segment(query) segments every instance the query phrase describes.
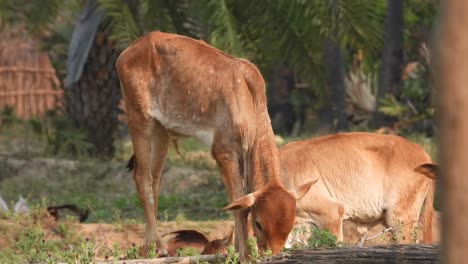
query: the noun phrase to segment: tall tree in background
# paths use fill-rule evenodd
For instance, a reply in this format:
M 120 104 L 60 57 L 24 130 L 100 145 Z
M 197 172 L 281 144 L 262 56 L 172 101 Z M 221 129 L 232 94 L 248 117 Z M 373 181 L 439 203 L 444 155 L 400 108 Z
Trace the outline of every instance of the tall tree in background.
M 402 88 L 402 77 L 401 79 L 404 63 L 404 57 L 403 50 L 404 38 L 403 34 L 404 26 L 404 0 L 387 0 L 387 8 L 384 38 L 384 43 L 382 57 L 382 63 L 378 89 L 376 111 L 375 111 L 373 123 L 377 126 L 386 124 L 389 120 L 388 118 L 383 115 L 378 111 L 379 103 L 379 99 L 383 98 L 387 95 L 394 96 L 397 100 L 400 97 Z
M 325 122 L 331 125 L 332 131 L 344 131 L 348 129 L 345 101 L 344 64 L 344 60 L 342 52 L 337 42 L 329 39 L 324 40 L 324 46 L 323 57 L 325 68 L 326 82 L 328 87 L 327 94 L 328 99 L 324 108 Z
M 466 263 L 466 253 L 468 249 L 468 239 L 467 235 L 468 229 L 466 225 L 468 218 L 468 197 L 465 193 L 468 189 L 468 178 L 466 174 L 468 167 L 468 123 L 466 117 L 468 110 L 468 90 L 466 86 L 468 82 L 468 36 L 465 31 L 468 26 L 468 0 L 448 0 L 443 3 L 441 24 L 438 37 L 439 61 L 437 61 L 435 70 L 438 74 L 438 90 L 440 94 L 439 106 L 441 125 L 441 158 L 442 172 L 441 176 L 444 212 L 443 217 L 442 259 L 443 263 L 459 264 Z
M 331 1 L 330 9 L 331 17 L 335 23 L 332 24 L 331 33 L 332 31 L 332 37 L 326 37 L 324 41 L 323 58 L 325 69 L 325 80 L 328 88 L 326 92 L 326 102 L 322 110 L 322 114 L 325 118 L 325 123 L 329 125 L 333 132 L 347 130 L 347 123 L 345 102 L 344 63 L 343 55 L 339 44 L 341 43 L 339 31 L 341 24 L 338 15 L 339 13 L 337 9 L 338 5 L 336 0 Z
M 98 9 L 96 0 L 88 0 L 75 27 L 68 52 L 67 69 L 67 76 L 65 80 L 66 109 L 68 116 L 76 126 L 84 130 L 87 136 L 87 141 L 93 145 L 90 154 L 97 156 L 108 157 L 114 155 L 114 140 L 119 122 L 118 117 L 119 111 L 118 107 L 121 97 L 119 83 L 114 67 L 117 58 L 119 54 L 115 47 L 115 43 L 109 39 L 109 34 L 102 22 L 104 14 L 103 10 Z

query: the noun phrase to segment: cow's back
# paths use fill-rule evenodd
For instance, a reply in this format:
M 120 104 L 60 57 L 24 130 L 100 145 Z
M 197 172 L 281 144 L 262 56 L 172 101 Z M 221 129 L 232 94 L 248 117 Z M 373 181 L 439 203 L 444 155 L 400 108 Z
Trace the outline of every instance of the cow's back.
M 122 79 L 131 80 L 139 85 L 128 85 L 122 87 L 131 87 L 131 91 L 123 89 L 124 98 L 127 98 L 127 111 L 138 111 L 143 113 L 149 118 L 155 118 L 167 129 L 181 135 L 197 137 L 206 143 L 210 143 L 217 125 L 228 123 L 245 123 L 257 114 L 257 109 L 263 109 L 266 104 L 265 85 L 262 76 L 256 67 L 246 60 L 235 58 L 202 42 L 183 36 L 159 32 L 151 32 L 134 43 L 121 54 L 117 63 L 117 68 Z M 221 118 L 225 123 L 219 122 Z
M 311 201 L 316 200 L 316 196 L 323 196 L 345 204 L 345 218 L 352 217 L 360 219 L 375 220 L 380 217 L 384 210 L 401 197 L 402 186 L 415 186 L 423 184 L 428 179 L 413 172 L 414 168 L 424 163 L 430 163 L 430 159 L 421 147 L 402 138 L 397 136 L 384 135 L 367 133 L 342 133 L 315 139 L 292 142 L 280 148 L 280 156 L 283 181 L 287 187 L 297 186 L 303 182 L 319 177 L 321 178 L 311 189 L 306 197 L 299 201 L 298 208 Z

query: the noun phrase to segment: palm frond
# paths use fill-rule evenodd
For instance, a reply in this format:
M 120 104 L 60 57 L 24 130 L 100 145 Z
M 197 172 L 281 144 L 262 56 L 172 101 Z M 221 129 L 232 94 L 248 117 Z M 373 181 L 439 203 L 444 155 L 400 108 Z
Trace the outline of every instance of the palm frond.
M 129 7 L 124 1 L 120 0 L 99 0 L 98 2 L 101 7 L 106 11 L 106 17 L 109 24 L 112 39 L 117 41 L 118 48 L 124 48 L 131 44 L 135 40 L 142 35 L 142 30 L 138 26 L 136 20 Z
M 26 24 L 29 31 L 39 33 L 44 30 L 55 21 L 61 10 L 65 2 L 61 0 L 46 0 L 44 1 L 28 1 L 26 8 L 25 16 L 28 22 Z
M 173 24 L 176 30 L 176 33 L 194 38 L 200 37 L 200 30 L 198 22 L 196 17 L 192 15 L 193 11 L 193 5 L 191 5 L 191 1 L 187 0 L 163 0 L 170 16 Z
M 376 0 L 374 1 L 340 1 L 339 8 L 340 23 L 339 24 L 342 29 L 339 36 L 342 43 L 348 46 L 364 48 L 375 54 L 376 53 L 380 53 L 383 43 L 383 32 L 385 20 L 385 12 L 386 2 L 382 0 Z
M 0 0 L 0 28 L 4 25 L 10 22 L 10 21 L 13 17 L 15 13 L 13 9 L 9 0 Z
M 151 31 L 158 30 L 166 32 L 173 32 L 173 33 L 177 32 L 176 27 L 175 27 L 169 11 L 164 0 L 143 0 L 141 6 L 143 11 L 142 13 L 144 18 L 145 24 L 144 30 L 147 32 Z
M 233 12 L 233 6 L 236 4 L 235 1 L 225 0 L 207 0 L 200 2 L 205 4 L 204 14 L 209 22 L 209 28 L 210 32 L 209 39 L 210 44 L 216 47 L 226 51 L 236 56 L 242 57 L 246 54 L 243 45 L 242 38 L 239 31 L 239 24 Z
M 321 79 L 322 73 L 321 56 L 321 49 L 322 45 L 320 35 L 319 28 L 313 25 L 308 21 L 304 19 L 305 11 L 303 3 L 296 1 L 289 1 L 285 0 L 272 2 L 267 0 L 249 1 L 245 0 L 240 6 L 241 10 L 236 13 L 245 13 L 239 18 L 244 22 L 242 27 L 240 27 L 242 35 L 247 41 L 248 45 L 245 46 L 249 52 L 253 54 L 253 60 L 261 66 L 270 66 L 285 62 L 294 68 L 297 73 L 311 84 Z M 319 88 L 315 84 L 313 88 Z

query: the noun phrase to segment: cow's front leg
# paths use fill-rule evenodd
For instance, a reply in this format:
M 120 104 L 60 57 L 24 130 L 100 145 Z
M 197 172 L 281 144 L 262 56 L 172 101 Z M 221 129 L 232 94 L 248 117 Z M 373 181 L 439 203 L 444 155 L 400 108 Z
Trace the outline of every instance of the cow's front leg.
M 238 156 L 235 153 L 227 151 L 233 147 L 218 143 L 215 142 L 212 147 L 212 154 L 216 161 L 220 169 L 222 175 L 222 179 L 231 202 L 235 201 L 236 199 L 245 195 L 244 185 L 244 181 L 239 170 Z M 248 238 L 247 225 L 248 210 L 239 210 L 233 212 L 235 221 L 235 248 L 237 252 L 239 252 L 241 259 L 248 259 L 247 238 Z

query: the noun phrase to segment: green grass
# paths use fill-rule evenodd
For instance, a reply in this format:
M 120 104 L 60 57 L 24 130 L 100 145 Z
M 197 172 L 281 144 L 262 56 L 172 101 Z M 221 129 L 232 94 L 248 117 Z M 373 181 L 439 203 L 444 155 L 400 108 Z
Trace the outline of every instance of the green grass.
M 27 122 L 16 122 L 0 128 L 0 153 L 5 155 L 0 157 L 0 195 L 12 206 L 19 196 L 29 197 L 30 203 L 39 204 L 45 198 L 47 205 L 75 204 L 85 209 L 89 203 L 97 215 L 90 214 L 88 222 L 97 222 L 96 216 L 103 221 L 111 221 L 115 219 L 116 213 L 121 220 L 130 219 L 143 220 L 143 211 L 136 190 L 132 174 L 125 169 L 126 162 L 133 152 L 129 139 L 116 142 L 117 152 L 113 160 L 100 160 L 82 156 L 74 160 L 67 160 L 59 156 L 54 156 L 49 153 L 40 136 L 33 133 Z M 183 156 L 178 155 L 173 147 L 170 150 L 162 185 L 160 199 L 159 218 L 163 220 L 174 220 L 178 216 L 182 215 L 189 220 L 229 219 L 229 214 L 220 210 L 227 202 L 227 196 L 224 190 L 216 163 L 211 157 L 206 146 L 193 139 L 185 139 L 178 142 L 179 151 Z M 18 145 L 14 142 L 23 143 Z
M 126 171 L 125 166 L 128 158 L 134 153 L 129 139 L 116 141 L 117 152 L 112 160 L 100 160 L 82 156 L 73 160 L 65 160 L 62 155 L 54 155 L 49 152 L 43 137 L 34 132 L 30 122 L 16 120 L 0 127 L 0 193 L 6 201 L 11 204 L 18 199 L 19 195 L 27 196 L 33 204 L 39 204 L 44 198 L 49 205 L 72 203 L 84 208 L 86 203 L 91 205 L 98 218 L 104 221 L 111 221 L 117 217 L 123 220 L 130 219 L 143 220 L 143 213 L 131 172 Z M 190 220 L 226 219 L 230 215 L 220 210 L 228 201 L 216 163 L 212 158 L 207 147 L 195 139 L 178 140 L 179 156 L 174 147 L 170 147 L 161 189 L 159 209 L 159 218 L 163 220 L 172 220 L 181 215 Z M 409 134 L 404 137 L 423 146 L 435 161 L 437 156 L 437 149 L 433 139 L 415 134 Z M 293 140 L 315 137 L 318 135 L 304 135 L 294 138 L 278 138 L 279 146 Z M 94 215 L 90 215 L 90 222 L 98 221 Z M 435 205 L 438 209 L 438 198 Z

